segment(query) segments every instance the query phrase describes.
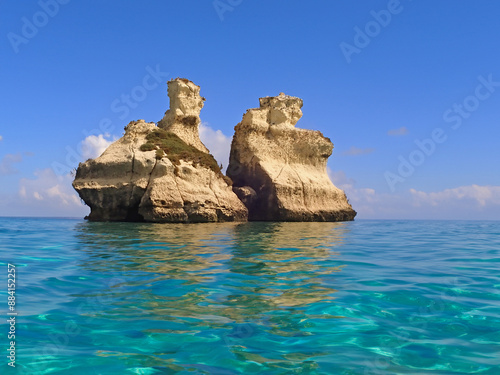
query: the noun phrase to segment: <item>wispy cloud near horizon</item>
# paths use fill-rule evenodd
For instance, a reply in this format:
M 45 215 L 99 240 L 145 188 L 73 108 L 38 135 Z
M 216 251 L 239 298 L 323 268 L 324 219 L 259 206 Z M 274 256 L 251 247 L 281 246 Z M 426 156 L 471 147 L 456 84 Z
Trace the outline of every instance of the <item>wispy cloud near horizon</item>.
M 329 177 L 336 186 L 344 191 L 353 207 L 358 213 L 357 218 L 364 219 L 452 219 L 460 220 L 471 219 L 500 220 L 500 186 L 480 185 L 472 185 L 462 186 L 431 192 L 426 192 L 414 189 L 391 194 L 378 191 L 370 187 L 358 187 L 356 181 L 348 176 L 342 171 L 334 171 L 328 168 Z
M 14 164 L 21 163 L 23 159 L 23 157 L 21 153 L 17 153 L 15 154 L 6 154 L 0 161 L 0 175 L 8 175 L 15 174 L 19 172 L 14 166 Z
M 71 175 L 57 176 L 51 168 L 34 171 L 34 179 L 26 178 L 20 179 L 18 195 L 19 199 L 18 206 L 20 210 L 28 212 L 33 211 L 32 215 L 36 216 L 36 212 L 44 213 L 44 216 L 66 216 L 83 217 L 88 212 L 88 208 L 80 200 L 77 193 L 72 186 L 73 177 Z
M 409 134 L 409 130 L 404 126 L 401 127 L 397 129 L 388 130 L 387 135 L 392 136 L 401 136 Z
M 343 152 L 342 155 L 353 156 L 363 155 L 372 153 L 376 150 L 373 148 L 364 148 L 364 149 L 353 146 L 348 150 Z
M 475 185 L 463 186 L 447 189 L 441 191 L 428 193 L 422 191 L 418 191 L 414 189 L 410 189 L 414 204 L 421 205 L 429 205 L 435 207 L 447 203 L 457 204 L 459 201 L 463 205 L 470 205 L 475 206 L 478 208 L 489 206 L 499 206 L 500 210 L 500 186 L 481 186 L 473 184 Z

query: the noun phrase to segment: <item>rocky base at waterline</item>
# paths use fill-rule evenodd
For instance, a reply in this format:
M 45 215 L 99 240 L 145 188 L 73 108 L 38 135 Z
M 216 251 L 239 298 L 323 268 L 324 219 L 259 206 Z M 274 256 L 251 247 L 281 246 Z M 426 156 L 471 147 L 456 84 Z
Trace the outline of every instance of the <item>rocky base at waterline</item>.
M 223 175 L 218 164 L 199 138 L 200 113 L 205 100 L 200 94 L 200 88 L 189 80 L 177 78 L 168 82 L 168 95 L 170 99 L 170 108 L 158 125 L 140 120 L 129 123 L 125 128 L 125 134 L 107 148 L 101 156 L 79 164 L 73 184 L 79 195 L 90 208 L 89 221 L 208 222 L 262 220 L 285 221 L 338 221 L 353 220 L 356 213 L 348 203 L 344 193 L 332 184 L 326 173 L 326 161 L 332 152 L 333 144 L 319 132 L 294 128 L 301 115 L 302 100 L 284 95 L 272 98 L 261 98 L 261 108 L 249 110 L 235 129 L 227 178 Z
M 301 115 L 302 99 L 281 94 L 276 97 L 260 98 L 260 108 L 251 109 L 247 111 L 242 120 L 235 128 L 231 149 L 230 158 L 227 174 L 233 181 L 233 189 L 249 210 L 249 220 L 276 221 L 349 221 L 354 219 L 356 213 L 348 202 L 345 193 L 333 185 L 327 174 L 327 159 L 332 154 L 333 146 L 332 142 L 318 131 L 294 128 Z

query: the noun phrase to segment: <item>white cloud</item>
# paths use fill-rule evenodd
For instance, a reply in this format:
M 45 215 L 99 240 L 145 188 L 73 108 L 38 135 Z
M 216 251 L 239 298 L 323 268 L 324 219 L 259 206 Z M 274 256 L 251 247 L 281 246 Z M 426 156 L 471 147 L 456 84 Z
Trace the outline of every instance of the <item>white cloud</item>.
M 0 141 L 4 140 L 3 139 L 3 136 L 0 135 Z
M 434 207 L 447 204 L 467 205 L 467 206 L 478 209 L 490 206 L 500 206 L 500 186 L 485 186 L 471 185 L 469 186 L 463 186 L 451 189 L 446 189 L 442 191 L 428 193 L 411 189 L 410 192 L 413 198 L 413 203 L 418 206 L 429 205 Z
M 333 171 L 331 168 L 327 167 L 327 173 L 330 179 L 334 184 L 336 186 L 344 190 L 353 187 L 356 182 L 352 178 L 348 178 L 345 173 L 345 172 L 340 170 L 338 171 Z
M 6 154 L 0 161 L 0 175 L 5 175 L 14 174 L 19 172 L 14 166 L 15 163 L 19 163 L 23 161 L 23 157 L 21 153 L 16 153 L 18 154 Z
M 231 145 L 232 137 L 229 137 L 223 134 L 221 130 L 215 130 L 213 129 L 205 123 L 201 123 L 199 127 L 199 134 L 201 140 L 210 151 L 211 153 L 219 163 L 222 163 L 224 167 L 227 167 L 229 160 L 229 156 Z
M 359 188 L 355 187 L 356 183 L 354 179 L 347 177 L 344 171 L 333 171 L 328 166 L 327 172 L 334 185 L 345 191 L 349 202 L 358 213 L 358 218 L 372 218 L 371 216 L 376 214 L 379 210 L 375 207 L 382 205 L 382 201 L 387 198 L 378 194 L 373 188 Z
M 375 149 L 373 148 L 367 148 L 363 149 L 353 146 L 348 150 L 343 152 L 342 155 L 356 156 L 359 155 L 369 154 L 375 151 Z
M 34 174 L 36 179 L 21 178 L 19 182 L 18 198 L 10 208 L 13 212 L 13 205 L 17 209 L 14 215 L 45 216 L 51 216 L 82 217 L 86 215 L 89 209 L 81 202 L 76 192 L 71 185 L 73 178 L 71 175 L 57 176 L 51 168 L 41 170 L 37 170 Z
M 401 127 L 397 129 L 393 129 L 388 131 L 387 134 L 390 136 L 401 136 L 405 135 L 409 133 L 409 130 L 404 126 Z
M 110 134 L 101 134 L 97 135 L 91 135 L 85 138 L 81 143 L 81 153 L 84 160 L 93 159 L 101 155 L 105 151 L 108 146 L 116 140 L 116 138 L 110 139 Z
M 328 168 L 328 174 L 335 185 L 345 191 L 350 203 L 358 213 L 357 218 L 364 219 L 477 219 L 500 220 L 500 186 L 486 186 L 472 185 L 453 188 L 435 192 L 427 192 L 411 189 L 405 192 L 393 194 L 380 192 L 370 187 L 357 187 L 355 182 L 352 178 L 348 178 L 343 171 L 333 171 Z

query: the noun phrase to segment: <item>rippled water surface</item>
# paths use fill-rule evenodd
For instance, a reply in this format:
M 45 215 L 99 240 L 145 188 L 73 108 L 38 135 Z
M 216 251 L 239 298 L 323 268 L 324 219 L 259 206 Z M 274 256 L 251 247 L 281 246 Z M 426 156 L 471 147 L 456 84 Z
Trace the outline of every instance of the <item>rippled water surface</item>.
M 118 223 L 90 223 L 79 220 L 0 218 L 0 256 L 2 272 L 0 338 L 3 353 L 7 353 L 7 263 L 16 264 L 17 273 L 16 370 L 6 367 L 7 359 L 2 355 L 0 373 L 11 374 L 434 374 L 500 374 L 500 222 L 434 221 L 359 221 L 347 223 L 262 223 L 173 225 Z

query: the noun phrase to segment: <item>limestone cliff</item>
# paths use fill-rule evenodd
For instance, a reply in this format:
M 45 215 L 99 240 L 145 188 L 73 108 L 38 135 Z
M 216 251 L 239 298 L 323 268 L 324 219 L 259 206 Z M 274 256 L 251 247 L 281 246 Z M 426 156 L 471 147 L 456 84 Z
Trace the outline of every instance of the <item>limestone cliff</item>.
M 276 97 L 260 98 L 260 108 L 250 109 L 245 113 L 241 122 L 236 126 L 231 147 L 230 159 L 227 174 L 233 181 L 233 189 L 249 209 L 249 220 L 282 221 L 342 221 L 353 220 L 356 214 L 347 200 L 345 193 L 333 185 L 327 174 L 326 166 L 328 157 L 332 154 L 333 146 L 332 142 L 318 131 L 294 128 L 301 115 L 302 99 L 281 94 Z
M 79 164 L 73 184 L 80 196 L 91 209 L 88 219 L 98 221 L 197 222 L 242 221 L 247 220 L 247 209 L 234 193 L 219 168 L 216 161 L 201 142 L 198 135 L 199 114 L 204 101 L 199 95 L 199 87 L 185 79 L 177 79 L 168 82 L 168 91 L 171 101 L 171 107 L 158 127 L 153 123 L 147 123 L 142 120 L 132 122 L 127 125 L 124 136 L 109 146 L 100 157 Z

